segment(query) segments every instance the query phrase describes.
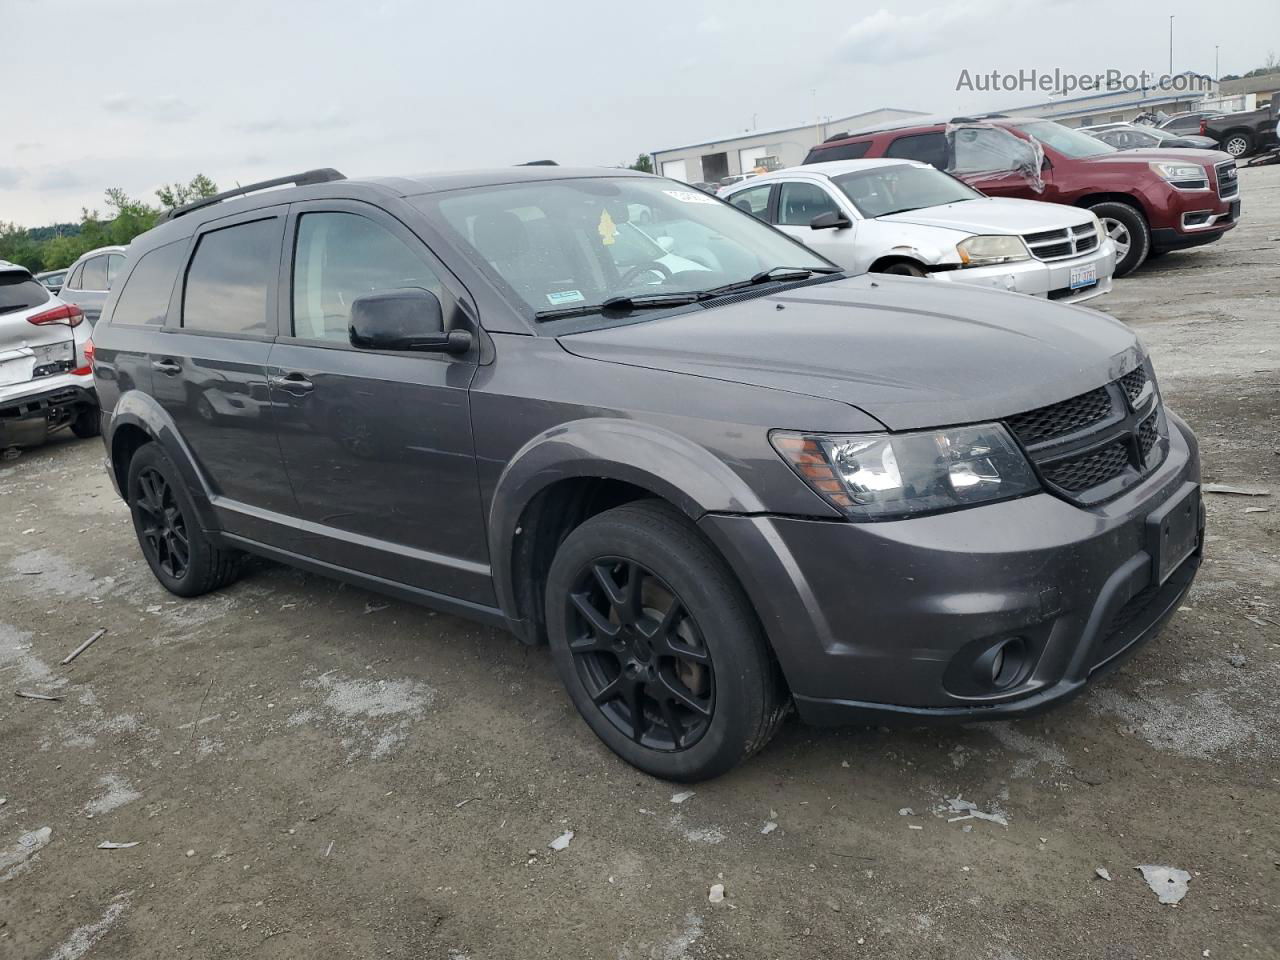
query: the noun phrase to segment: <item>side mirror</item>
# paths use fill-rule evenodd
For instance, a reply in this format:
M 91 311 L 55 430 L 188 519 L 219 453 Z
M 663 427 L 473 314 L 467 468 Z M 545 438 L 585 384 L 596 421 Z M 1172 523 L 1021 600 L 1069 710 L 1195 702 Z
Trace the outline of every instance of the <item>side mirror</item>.
M 850 220 L 842 214 L 836 211 L 828 211 L 814 217 L 811 221 L 810 226 L 812 230 L 833 229 L 843 229 L 848 228 L 852 225 Z
M 378 292 L 357 298 L 352 303 L 349 325 L 350 344 L 358 348 L 376 350 L 434 352 L 457 354 L 468 352 L 472 344 L 471 334 L 464 330 L 445 331 L 442 305 L 434 294 L 419 287 Z

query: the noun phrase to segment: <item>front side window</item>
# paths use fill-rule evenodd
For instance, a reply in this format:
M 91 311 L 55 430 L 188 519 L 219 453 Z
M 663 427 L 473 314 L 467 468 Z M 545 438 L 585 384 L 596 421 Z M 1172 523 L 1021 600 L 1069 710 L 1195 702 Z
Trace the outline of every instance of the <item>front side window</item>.
M 838 270 L 832 264 L 743 211 L 680 183 L 651 177 L 595 177 L 560 179 L 459 189 L 415 197 L 412 201 L 483 271 L 495 279 L 541 320 L 556 319 L 548 314 L 591 313 L 613 298 L 686 297 L 706 294 L 727 284 L 750 283 L 753 277 L 783 267 L 820 272 Z
M 419 287 L 441 296 L 440 280 L 417 253 L 387 229 L 364 216 L 342 212 L 304 213 L 298 220 L 294 257 L 293 292 L 293 337 L 348 343 L 351 305 L 355 299 L 374 292 Z
M 83 289 L 91 291 L 106 291 L 107 287 L 107 256 L 97 256 L 91 258 L 84 263 L 81 281 Z
M 277 275 L 279 225 L 277 219 L 265 219 L 209 231 L 201 236 L 187 272 L 182 311 L 183 328 L 227 334 L 260 335 L 265 334 L 270 291 Z
M 831 212 L 842 214 L 835 200 L 820 185 L 804 182 L 786 182 L 781 185 L 778 204 L 778 217 L 777 221 L 778 225 L 809 226 L 813 219 L 823 213 Z
M 110 322 L 114 325 L 164 325 L 175 280 L 180 269 L 186 245 L 182 240 L 148 252 L 141 258 L 128 276 L 112 313 Z
M 736 192 L 729 200 L 732 205 L 762 220 L 766 220 L 770 193 L 772 187 L 771 183 Z
M 833 181 L 864 217 L 873 218 L 911 210 L 980 198 L 982 194 L 952 176 L 931 167 L 912 164 L 896 164 L 838 176 Z

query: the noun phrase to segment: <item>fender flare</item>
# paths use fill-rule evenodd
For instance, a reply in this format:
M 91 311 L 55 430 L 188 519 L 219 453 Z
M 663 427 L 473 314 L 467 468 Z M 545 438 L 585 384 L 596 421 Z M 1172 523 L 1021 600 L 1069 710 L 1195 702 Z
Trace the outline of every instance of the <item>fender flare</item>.
M 536 496 L 556 482 L 568 479 L 606 479 L 626 482 L 645 489 L 670 502 L 694 522 L 708 512 L 765 513 L 764 505 L 743 479 L 713 453 L 685 437 L 656 426 L 631 420 L 592 418 L 559 425 L 533 437 L 508 461 L 494 489 L 489 513 L 488 536 L 494 586 L 499 606 L 514 623 L 521 617 L 514 581 L 514 544 L 521 518 Z
M 121 395 L 109 419 L 105 440 L 110 471 L 118 478 L 117 468 L 113 456 L 116 436 L 121 427 L 130 426 L 139 428 L 161 447 L 178 468 L 196 510 L 201 529 L 214 532 L 219 529 L 211 501 L 212 489 L 199 467 L 195 456 L 181 435 L 169 413 L 151 396 L 135 389 Z M 121 496 L 126 495 L 121 482 Z

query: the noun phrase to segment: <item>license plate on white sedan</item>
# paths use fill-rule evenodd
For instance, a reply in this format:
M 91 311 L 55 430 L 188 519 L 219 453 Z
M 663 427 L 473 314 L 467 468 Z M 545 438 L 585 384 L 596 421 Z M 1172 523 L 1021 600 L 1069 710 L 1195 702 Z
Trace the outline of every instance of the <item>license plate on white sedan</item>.
M 1097 264 L 1091 264 L 1072 267 L 1070 273 L 1069 286 L 1072 291 L 1097 284 Z

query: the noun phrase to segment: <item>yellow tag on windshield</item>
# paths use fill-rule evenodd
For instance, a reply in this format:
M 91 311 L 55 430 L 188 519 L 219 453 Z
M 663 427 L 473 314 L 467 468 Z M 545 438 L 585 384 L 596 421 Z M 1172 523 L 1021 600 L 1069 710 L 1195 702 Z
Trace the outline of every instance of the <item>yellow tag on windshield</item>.
M 607 209 L 603 209 L 600 218 L 597 230 L 602 239 L 602 244 L 607 246 L 615 243 L 618 230 Z

